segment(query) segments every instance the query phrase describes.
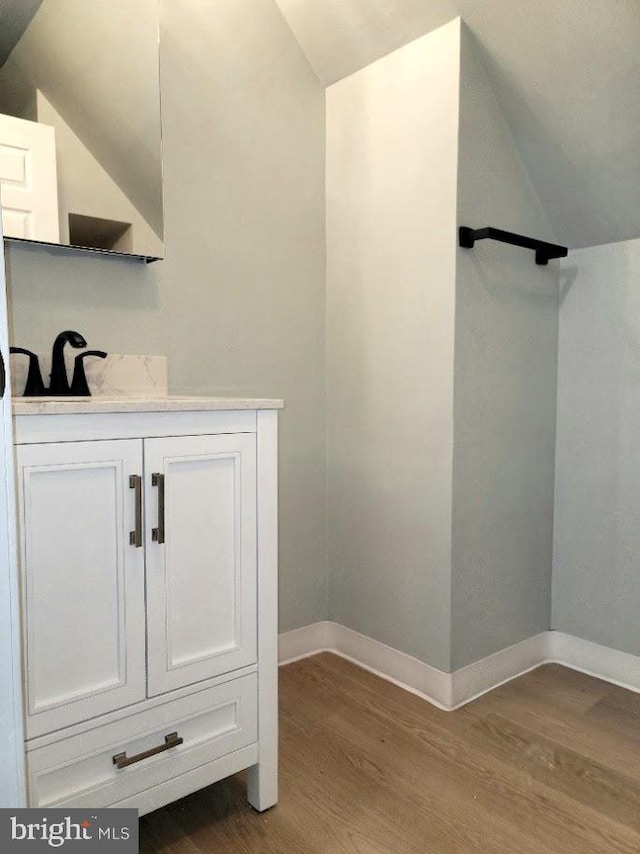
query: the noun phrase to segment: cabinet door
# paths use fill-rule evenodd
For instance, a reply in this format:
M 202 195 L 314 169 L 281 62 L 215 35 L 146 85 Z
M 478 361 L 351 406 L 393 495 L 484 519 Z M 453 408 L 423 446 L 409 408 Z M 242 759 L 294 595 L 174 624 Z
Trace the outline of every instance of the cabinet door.
M 137 491 L 130 486 L 130 475 L 142 473 L 142 443 L 139 439 L 18 446 L 17 456 L 19 470 L 22 573 L 27 685 L 27 736 L 32 737 L 145 699 L 144 550 L 130 543 L 129 531 L 135 529 Z
M 145 440 L 145 492 L 147 512 L 148 694 L 152 696 L 224 673 L 256 661 L 256 443 L 254 434 L 219 435 Z

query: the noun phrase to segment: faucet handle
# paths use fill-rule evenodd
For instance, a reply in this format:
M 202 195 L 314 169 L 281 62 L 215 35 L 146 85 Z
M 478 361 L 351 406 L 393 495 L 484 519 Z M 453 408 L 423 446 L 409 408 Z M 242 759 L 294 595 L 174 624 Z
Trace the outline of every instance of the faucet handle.
M 29 358 L 29 367 L 23 396 L 27 397 L 32 396 L 41 396 L 46 395 L 47 391 L 45 388 L 41 373 L 38 356 L 32 352 L 24 348 L 11 346 L 10 353 L 27 355 Z
M 91 396 L 86 377 L 84 363 L 84 359 L 89 356 L 94 356 L 103 359 L 107 357 L 107 352 L 96 350 L 87 350 L 75 357 L 74 364 L 74 371 L 69 393 L 73 396 Z

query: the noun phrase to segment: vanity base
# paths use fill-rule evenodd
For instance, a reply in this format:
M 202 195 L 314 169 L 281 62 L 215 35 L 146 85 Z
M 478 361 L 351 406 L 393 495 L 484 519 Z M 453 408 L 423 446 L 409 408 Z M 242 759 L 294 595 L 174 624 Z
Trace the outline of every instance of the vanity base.
M 166 412 L 94 413 L 17 415 L 16 426 L 26 692 L 26 762 L 29 807 L 68 808 L 135 807 L 142 815 L 239 771 L 248 770 L 248 801 L 259 812 L 275 805 L 277 793 L 277 413 L 269 410 L 180 410 Z

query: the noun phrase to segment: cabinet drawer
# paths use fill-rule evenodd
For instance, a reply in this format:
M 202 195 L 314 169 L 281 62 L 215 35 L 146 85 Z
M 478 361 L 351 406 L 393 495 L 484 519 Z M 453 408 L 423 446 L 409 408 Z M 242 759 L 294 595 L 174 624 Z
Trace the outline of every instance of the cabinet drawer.
M 27 754 L 29 786 L 29 807 L 105 807 L 130 797 L 257 741 L 257 676 L 250 675 L 177 699 L 110 724 L 99 726 L 99 719 L 95 719 L 96 728 L 46 746 L 33 748 Z M 114 762 L 114 756 L 125 754 L 127 759 L 145 756 L 120 770 Z M 167 748 L 166 737 L 174 732 L 183 742 Z M 159 746 L 166 746 L 162 752 L 148 754 Z

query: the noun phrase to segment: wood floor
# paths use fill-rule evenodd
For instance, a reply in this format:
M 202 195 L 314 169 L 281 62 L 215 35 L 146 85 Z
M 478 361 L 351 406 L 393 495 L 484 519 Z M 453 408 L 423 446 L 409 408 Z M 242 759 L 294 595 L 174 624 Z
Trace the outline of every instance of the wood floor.
M 616 852 L 640 853 L 640 696 L 557 665 L 546 665 L 496 690 L 456 712 L 442 712 L 417 697 L 333 655 L 323 654 L 280 668 L 280 803 L 261 816 L 247 807 L 243 776 L 230 778 L 141 819 L 141 851 L 174 854 L 458 854 L 604 854 Z

